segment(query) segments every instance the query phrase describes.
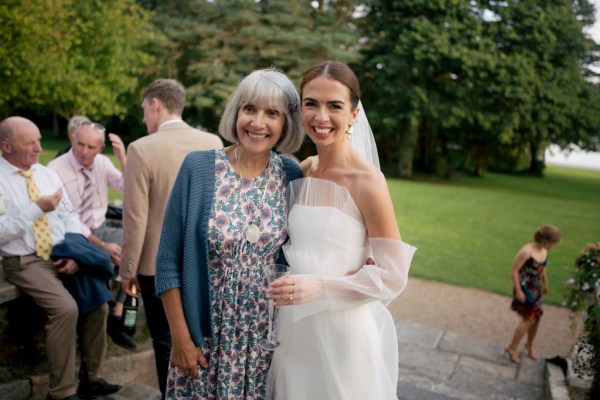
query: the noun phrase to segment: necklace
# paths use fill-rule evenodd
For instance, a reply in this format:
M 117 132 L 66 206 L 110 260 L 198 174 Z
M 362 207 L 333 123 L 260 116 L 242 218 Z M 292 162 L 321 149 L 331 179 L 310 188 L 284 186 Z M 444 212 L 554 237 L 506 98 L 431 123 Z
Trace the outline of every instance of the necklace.
M 246 225 L 242 231 L 247 241 L 253 244 L 257 243 L 260 237 L 260 230 L 258 226 L 254 224 L 254 220 L 256 216 L 258 211 L 262 205 L 264 201 L 267 191 L 265 186 L 263 193 L 262 198 L 259 204 L 257 204 L 255 209 L 248 220 Z M 254 184 L 254 180 L 252 184 L 249 189 L 244 192 L 243 187 L 243 182 L 244 178 L 241 169 L 237 154 L 237 144 L 234 148 L 234 152 L 235 162 L 238 168 L 238 171 L 241 178 L 240 185 L 240 197 L 244 197 L 243 198 L 244 203 L 249 203 L 246 196 L 248 191 L 250 191 Z M 268 173 L 270 174 L 270 170 Z M 267 166 L 268 169 L 268 163 Z

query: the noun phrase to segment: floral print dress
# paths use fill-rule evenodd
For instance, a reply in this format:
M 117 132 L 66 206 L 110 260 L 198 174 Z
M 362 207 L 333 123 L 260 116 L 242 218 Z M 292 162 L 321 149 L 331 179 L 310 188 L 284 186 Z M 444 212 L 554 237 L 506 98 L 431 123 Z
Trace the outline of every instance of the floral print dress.
M 542 273 L 547 263 L 547 259 L 540 263 L 530 256 L 519 272 L 519 280 L 522 289 L 526 297 L 525 303 L 520 301 L 513 295 L 513 299 L 511 308 L 523 317 L 530 319 L 537 319 L 543 314 L 542 303 L 542 298 L 543 286 L 541 278 Z
M 176 366 L 170 365 L 166 397 L 173 399 L 265 399 L 266 381 L 271 353 L 260 348 L 259 341 L 267 336 L 267 303 L 262 266 L 276 262 L 280 248 L 287 236 L 287 214 L 285 198 L 285 175 L 281 158 L 271 151 L 268 168 L 261 175 L 253 179 L 243 179 L 234 171 L 223 150 L 216 153 L 215 166 L 215 194 L 208 225 L 209 267 L 212 337 L 204 337 L 203 354 L 209 354 L 209 367 L 205 369 L 198 367 L 199 375 L 197 379 L 188 378 Z M 248 242 L 243 230 L 250 221 L 259 227 L 261 233 L 257 243 Z

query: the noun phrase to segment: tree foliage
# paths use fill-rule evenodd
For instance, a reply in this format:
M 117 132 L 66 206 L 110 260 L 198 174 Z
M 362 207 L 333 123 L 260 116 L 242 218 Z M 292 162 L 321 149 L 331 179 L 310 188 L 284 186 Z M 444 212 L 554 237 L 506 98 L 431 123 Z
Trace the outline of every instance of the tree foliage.
M 200 122 L 210 124 L 207 120 L 214 119 L 239 80 L 253 70 L 273 66 L 280 68 L 293 79 L 297 79 L 312 64 L 325 59 L 336 59 L 347 62 L 357 60 L 359 56 L 355 50 L 358 41 L 358 37 L 349 17 L 353 10 L 352 2 L 340 2 L 312 7 L 310 1 L 262 0 L 222 0 L 218 1 L 192 0 L 159 3 L 155 5 L 155 23 L 168 39 L 158 74 L 179 79 L 187 88 L 188 102 L 200 115 Z
M 499 17 L 488 23 L 490 34 L 503 54 L 524 57 L 527 61 L 526 70 L 522 72 L 530 77 L 526 84 L 531 99 L 515 110 L 516 132 L 513 142 L 515 146 L 528 149 L 530 161 L 529 169 L 531 173 L 541 174 L 543 151 L 548 144 L 555 143 L 565 146 L 572 142 L 578 143 L 586 147 L 594 147 L 590 137 L 598 134 L 598 118 L 597 89 L 586 78 L 594 78 L 595 73 L 589 67 L 589 63 L 598 62 L 593 50 L 598 46 L 590 39 L 585 37 L 582 31 L 585 25 L 593 21 L 593 9 L 587 1 L 562 0 L 553 2 L 541 1 L 516 1 L 505 4 L 493 1 L 482 2 L 482 6 Z M 594 109 L 595 113 L 589 113 L 589 109 Z
M 379 144 L 381 164 L 387 171 L 408 178 L 416 171 L 447 176 L 460 169 L 482 174 L 487 167 L 515 169 L 528 162 L 530 172 L 539 173 L 544 166 L 540 156 L 549 142 L 566 147 L 572 142 L 588 150 L 600 149 L 600 97 L 597 73 L 590 66 L 598 66 L 599 47 L 581 31 L 594 22 L 594 7 L 586 0 L 359 0 L 104 0 L 6 0 L 0 4 L 0 110 L 5 116 L 17 108 L 58 114 L 67 118 L 76 113 L 112 119 L 120 132 L 136 135 L 144 131 L 139 113 L 139 89 L 158 77 L 178 78 L 187 88 L 188 102 L 185 117 L 190 123 L 215 131 L 221 108 L 239 80 L 254 69 L 277 66 L 297 82 L 308 67 L 327 58 L 348 62 L 360 76 L 364 103 Z
M 593 20 L 588 2 L 582 0 L 575 2 L 581 6 L 576 8 L 567 0 L 548 2 L 449 0 L 399 0 L 393 1 L 374 0 L 367 2 L 368 12 L 360 25 L 367 39 L 362 72 L 368 102 L 375 117 L 374 123 L 395 170 L 401 176 L 412 177 L 413 165 L 426 172 L 447 174 L 457 168 L 466 168 L 481 175 L 488 159 L 522 152 L 525 146 L 534 156 L 550 142 L 582 141 L 598 135 L 593 126 L 593 113 L 585 110 L 598 91 L 583 78 L 591 73 L 583 61 L 593 62 L 593 42 L 582 34 L 583 25 Z
M 149 13 L 131 0 L 82 1 L 70 0 L 9 0 L 0 5 L 0 72 L 2 90 L 0 94 L 0 109 L 11 110 L 17 107 L 53 111 L 66 118 L 76 114 L 86 114 L 92 116 L 124 116 L 130 105 L 129 94 L 136 91 L 140 76 L 153 59 L 147 50 L 155 35 L 149 21 Z

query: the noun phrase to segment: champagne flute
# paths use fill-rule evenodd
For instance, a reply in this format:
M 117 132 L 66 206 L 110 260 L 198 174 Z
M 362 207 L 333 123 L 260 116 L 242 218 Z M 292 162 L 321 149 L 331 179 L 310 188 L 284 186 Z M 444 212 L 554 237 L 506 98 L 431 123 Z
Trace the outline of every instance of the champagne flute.
M 266 339 L 261 339 L 259 343 L 260 347 L 266 350 L 272 351 L 276 349 L 280 344 L 276 337 L 276 330 L 274 326 L 276 313 L 277 309 L 274 304 L 274 300 L 270 299 L 268 301 L 268 334 Z M 263 280 L 264 285 L 268 288 L 272 282 L 280 278 L 289 276 L 290 272 L 289 266 L 280 264 L 269 264 L 264 267 Z

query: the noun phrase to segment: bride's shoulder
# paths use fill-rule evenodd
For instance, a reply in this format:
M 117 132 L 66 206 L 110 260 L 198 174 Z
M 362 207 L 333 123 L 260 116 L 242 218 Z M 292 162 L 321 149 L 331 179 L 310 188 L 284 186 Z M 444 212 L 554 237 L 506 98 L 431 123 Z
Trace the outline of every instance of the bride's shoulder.
M 370 164 L 363 167 L 355 170 L 353 175 L 355 184 L 364 189 L 374 188 L 375 189 L 380 188 L 382 185 L 387 186 L 386 182 L 385 177 L 381 171 L 377 168 Z
M 387 184 L 383 173 L 377 168 L 368 166 L 370 167 L 353 170 L 349 176 L 346 185 L 355 200 L 359 203 L 369 203 L 383 194 L 387 194 L 388 192 Z

